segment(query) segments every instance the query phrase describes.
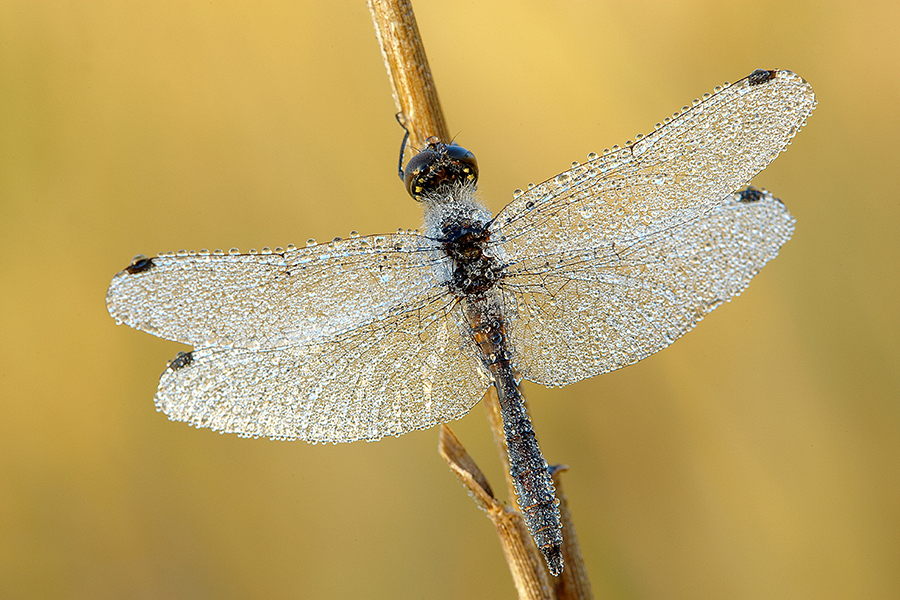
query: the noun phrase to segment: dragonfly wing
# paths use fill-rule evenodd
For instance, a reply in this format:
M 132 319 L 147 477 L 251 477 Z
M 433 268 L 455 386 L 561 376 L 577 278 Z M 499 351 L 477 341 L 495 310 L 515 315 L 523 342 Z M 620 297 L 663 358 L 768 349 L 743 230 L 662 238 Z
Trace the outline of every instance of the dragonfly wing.
M 279 253 L 231 255 L 177 255 L 173 253 L 148 259 L 137 260 L 114 277 L 107 293 L 107 309 L 117 321 L 164 338 L 201 347 L 268 349 L 308 343 L 331 337 L 398 312 L 408 311 L 436 294 L 444 293 L 432 270 L 435 255 L 433 242 L 414 233 L 353 238 Z
M 625 242 L 694 218 L 720 204 L 723 198 L 747 183 L 782 151 L 805 122 L 816 103 L 813 89 L 803 78 L 789 71 L 757 71 L 752 75 L 699 100 L 638 141 L 588 161 L 520 194 L 495 217 L 492 238 L 513 242 L 505 249 L 510 263 L 531 256 L 551 255 L 559 249 L 590 249 L 609 240 Z
M 234 432 L 243 436 L 306 440 L 312 442 L 348 442 L 362 439 L 371 440 L 425 428 L 463 416 L 479 401 L 489 383 L 477 357 L 461 337 L 459 306 L 450 295 L 440 295 L 413 311 L 398 313 L 319 342 L 258 351 L 242 348 L 206 347 L 176 358 L 161 376 L 155 400 L 158 408 L 172 419 L 223 432 Z
M 741 292 L 764 264 L 773 258 L 793 232 L 794 220 L 783 204 L 769 193 L 751 190 L 729 196 L 718 208 L 680 224 L 625 243 L 610 242 L 593 249 L 556 254 L 552 259 L 531 259 L 511 266 L 503 288 L 505 303 L 513 312 L 508 328 L 519 372 L 527 379 L 547 386 L 562 386 L 631 364 L 664 348 L 692 328 L 710 311 Z

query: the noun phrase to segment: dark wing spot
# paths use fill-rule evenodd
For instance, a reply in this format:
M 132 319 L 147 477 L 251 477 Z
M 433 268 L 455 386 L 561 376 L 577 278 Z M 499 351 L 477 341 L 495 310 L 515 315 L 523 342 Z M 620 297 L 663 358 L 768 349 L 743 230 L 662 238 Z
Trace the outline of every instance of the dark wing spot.
M 134 258 L 129 266 L 124 270 L 129 274 L 137 274 L 149 270 L 153 265 L 153 258 L 148 258 L 142 255 L 139 255 Z
M 189 366 L 193 361 L 192 352 L 179 352 L 174 359 L 168 362 L 167 368 L 175 371 Z
M 737 193 L 738 199 L 741 202 L 746 203 L 750 203 L 757 202 L 763 199 L 764 193 L 758 189 L 751 187 L 747 187 L 746 189 L 742 190 Z
M 767 82 L 776 77 L 777 71 L 773 70 L 768 70 L 756 69 L 748 78 L 749 86 L 756 86 Z

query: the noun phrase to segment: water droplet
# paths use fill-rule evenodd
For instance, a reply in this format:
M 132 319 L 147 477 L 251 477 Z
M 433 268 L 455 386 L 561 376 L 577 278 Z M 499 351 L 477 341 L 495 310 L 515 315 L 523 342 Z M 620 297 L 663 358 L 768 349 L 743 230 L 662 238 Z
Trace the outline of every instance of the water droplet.
M 240 252 L 239 248 L 235 247 L 233 247 L 229 249 L 228 254 L 231 255 L 236 255 L 240 254 Z
M 308 247 L 312 247 L 317 245 L 316 239 L 310 238 L 306 241 L 306 246 Z

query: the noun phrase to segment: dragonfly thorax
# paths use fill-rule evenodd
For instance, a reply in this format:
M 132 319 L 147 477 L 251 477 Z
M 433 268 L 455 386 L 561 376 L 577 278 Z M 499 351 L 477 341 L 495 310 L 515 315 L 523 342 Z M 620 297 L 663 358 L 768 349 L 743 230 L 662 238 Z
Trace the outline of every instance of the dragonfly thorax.
M 458 296 L 480 296 L 497 284 L 504 273 L 504 264 L 489 252 L 490 231 L 485 221 L 478 220 L 445 224 L 441 250 L 452 260 L 451 275 L 448 283 L 453 293 Z

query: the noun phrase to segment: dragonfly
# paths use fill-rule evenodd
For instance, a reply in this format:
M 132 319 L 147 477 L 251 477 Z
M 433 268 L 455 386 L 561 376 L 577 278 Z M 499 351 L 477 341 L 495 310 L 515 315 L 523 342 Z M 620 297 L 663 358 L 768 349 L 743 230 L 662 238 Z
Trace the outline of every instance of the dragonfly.
M 544 182 L 513 193 L 513 200 L 493 217 L 477 198 L 478 163 L 472 153 L 454 143 L 431 141 L 410 159 L 402 173 L 408 193 L 424 208 L 424 228 L 335 240 L 242 253 L 236 249 L 166 252 L 150 258 L 140 255 L 112 279 L 105 302 L 115 322 L 193 347 L 169 362 L 160 379 L 154 402 L 170 419 L 241 436 L 337 443 L 397 436 L 465 416 L 492 384 L 498 393 L 517 501 L 530 532 L 555 577 L 563 571 L 562 538 L 557 496 L 518 387 L 522 379 L 546 386 L 564 386 L 635 363 L 672 344 L 718 306 L 739 294 L 791 236 L 795 220 L 777 197 L 747 184 L 789 144 L 816 105 L 813 89 L 803 78 L 788 70 L 758 70 L 733 84 L 720 86 L 656 125 L 653 132 L 597 154 Z

